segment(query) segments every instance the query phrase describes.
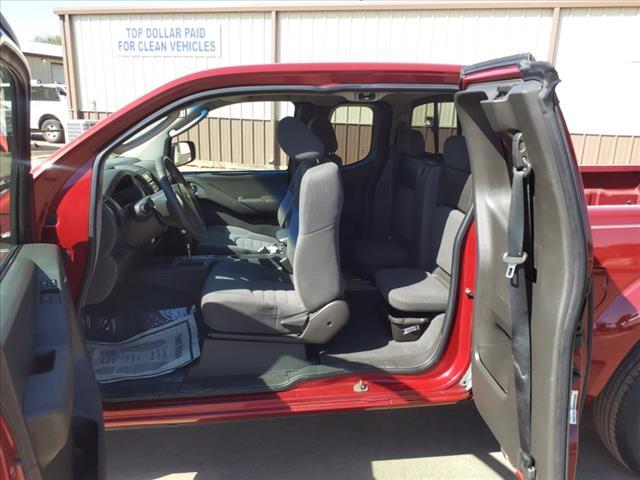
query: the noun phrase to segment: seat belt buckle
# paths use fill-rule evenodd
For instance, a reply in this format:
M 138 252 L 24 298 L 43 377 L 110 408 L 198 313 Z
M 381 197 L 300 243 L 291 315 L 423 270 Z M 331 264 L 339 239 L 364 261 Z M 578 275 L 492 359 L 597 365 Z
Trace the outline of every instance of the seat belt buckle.
M 508 255 L 508 252 L 505 252 L 503 256 L 503 262 L 507 264 L 507 267 L 505 277 L 508 279 L 513 279 L 515 272 L 517 266 L 522 264 L 526 261 L 528 253 L 524 252 L 519 255 L 513 256 Z

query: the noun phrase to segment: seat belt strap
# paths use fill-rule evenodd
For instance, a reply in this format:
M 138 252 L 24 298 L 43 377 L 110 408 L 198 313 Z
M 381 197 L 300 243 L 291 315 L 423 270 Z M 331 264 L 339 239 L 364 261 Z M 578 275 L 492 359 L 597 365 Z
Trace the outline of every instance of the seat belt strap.
M 520 448 L 516 467 L 522 480 L 532 480 L 536 478 L 535 462 L 531 454 L 531 353 L 530 316 L 526 273 L 524 266 L 527 257 L 525 235 L 531 234 L 527 224 L 530 218 L 530 195 L 528 177 L 532 169 L 527 159 L 527 152 L 522 133 L 518 132 L 512 138 L 512 148 L 513 176 L 507 234 L 507 251 L 502 258 L 507 266 L 505 275 L 508 283 L 508 305 L 512 334 L 512 351 L 515 373 L 515 387 Z
M 439 154 L 440 146 L 439 134 L 440 132 L 440 121 L 439 108 L 440 104 L 436 102 L 434 105 L 434 122 L 433 126 L 434 142 L 434 151 L 437 156 Z

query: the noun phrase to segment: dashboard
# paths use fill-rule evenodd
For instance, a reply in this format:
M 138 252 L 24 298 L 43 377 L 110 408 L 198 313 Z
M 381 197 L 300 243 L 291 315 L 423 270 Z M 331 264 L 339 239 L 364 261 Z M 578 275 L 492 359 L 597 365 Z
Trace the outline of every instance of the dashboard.
M 152 196 L 162 195 L 159 183 L 154 173 L 153 162 L 143 162 L 137 159 L 120 157 L 106 162 L 102 180 L 103 204 L 99 233 L 98 262 L 87 300 L 87 304 L 96 304 L 105 300 L 109 295 L 124 279 L 125 275 L 137 261 L 152 253 L 167 227 L 162 223 L 153 208 L 144 205 Z

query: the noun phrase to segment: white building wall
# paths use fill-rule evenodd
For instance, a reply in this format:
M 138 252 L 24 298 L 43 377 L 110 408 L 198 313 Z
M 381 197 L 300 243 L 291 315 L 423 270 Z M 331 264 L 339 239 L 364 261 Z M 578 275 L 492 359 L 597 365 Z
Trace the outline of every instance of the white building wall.
M 26 53 L 25 57 L 29 66 L 32 81 L 33 80 L 37 80 L 43 83 L 53 83 L 55 82 L 64 84 L 64 74 L 62 66 L 62 59 L 60 58 L 54 60 L 48 57 L 43 57 Z
M 607 135 L 640 135 L 640 120 L 638 116 L 640 111 L 640 8 L 599 8 L 595 9 L 562 9 L 561 14 L 556 65 L 562 81 L 558 88 L 558 94 L 567 123 L 572 133 Z
M 413 62 L 467 64 L 516 53 L 531 52 L 539 59 L 547 59 L 552 23 L 552 9 L 539 9 L 527 10 L 501 9 L 497 10 L 464 10 L 382 11 L 357 12 L 347 11 L 319 12 L 281 12 L 278 18 L 278 58 L 280 62 L 328 62 L 332 61 L 351 62 L 364 61 L 383 62 Z
M 579 9 L 559 8 L 556 45 L 550 45 L 554 27 L 554 10 L 551 6 L 539 9 L 365 10 L 297 11 L 277 10 L 277 25 L 272 25 L 272 11 L 249 12 L 163 13 L 70 15 L 74 70 L 78 92 L 76 109 L 85 112 L 112 112 L 162 84 L 189 73 L 219 66 L 270 63 L 274 57 L 281 63 L 306 62 L 411 62 L 469 64 L 516 53 L 531 52 L 537 59 L 555 61 L 562 81 L 558 91 L 569 129 L 573 134 L 579 161 L 583 163 L 637 163 L 640 158 L 640 122 L 637 118 L 640 104 L 640 7 Z M 219 49 L 216 55 L 175 54 L 129 55 L 118 52 L 117 42 L 123 39 L 123 29 L 137 26 L 149 27 L 194 26 L 216 32 Z M 271 118 L 271 105 L 244 105 L 240 114 L 232 108 L 211 116 L 260 119 Z M 275 51 L 272 51 L 273 29 L 277 27 Z M 278 118 L 290 110 L 283 106 L 277 113 Z M 547 57 L 555 51 L 555 58 Z
M 71 31 L 77 84 L 79 88 L 78 97 L 78 110 L 85 111 L 112 112 L 162 84 L 187 74 L 207 69 L 230 65 L 267 63 L 271 61 L 271 12 L 250 13 L 149 14 L 87 15 L 71 16 Z M 118 51 L 118 41 L 126 40 L 125 28 L 145 27 L 202 27 L 212 31 L 219 29 L 219 55 L 177 55 L 173 54 L 146 56 L 135 54 L 124 54 Z

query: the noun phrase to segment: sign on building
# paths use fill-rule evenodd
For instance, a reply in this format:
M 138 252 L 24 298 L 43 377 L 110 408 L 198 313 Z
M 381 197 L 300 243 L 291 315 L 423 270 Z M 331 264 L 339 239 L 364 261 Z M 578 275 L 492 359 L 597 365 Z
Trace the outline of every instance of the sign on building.
M 185 56 L 220 57 L 220 25 L 213 26 L 202 23 L 182 22 L 166 22 L 161 25 L 146 23 L 130 23 L 122 26 L 118 35 L 115 36 L 115 50 L 119 56 Z

